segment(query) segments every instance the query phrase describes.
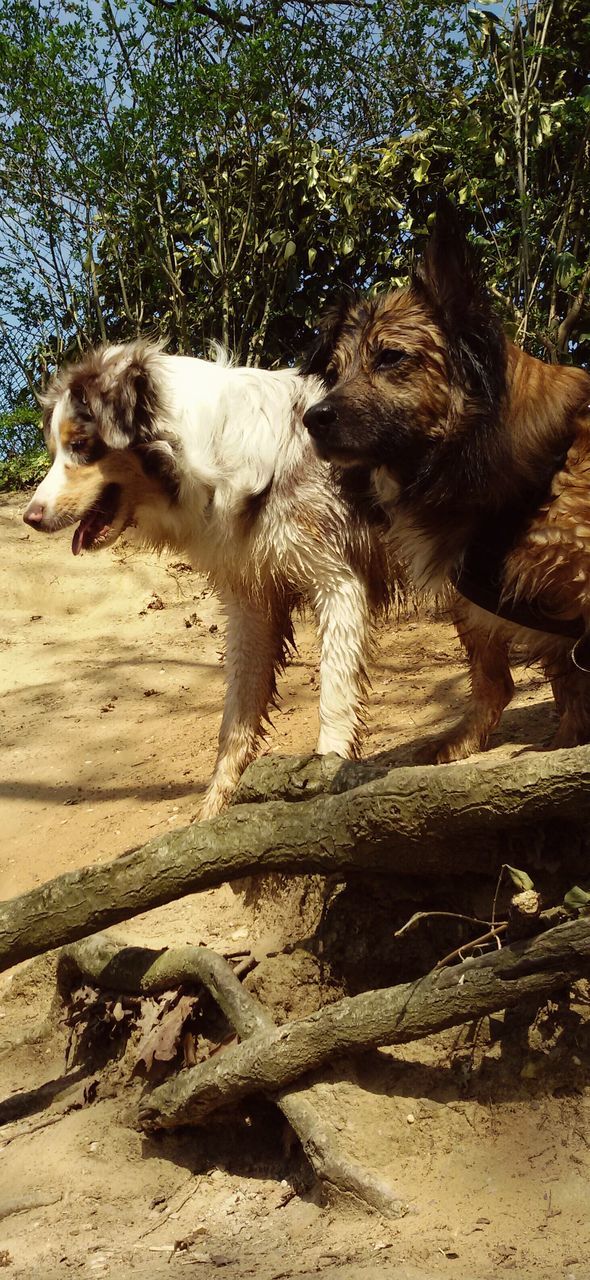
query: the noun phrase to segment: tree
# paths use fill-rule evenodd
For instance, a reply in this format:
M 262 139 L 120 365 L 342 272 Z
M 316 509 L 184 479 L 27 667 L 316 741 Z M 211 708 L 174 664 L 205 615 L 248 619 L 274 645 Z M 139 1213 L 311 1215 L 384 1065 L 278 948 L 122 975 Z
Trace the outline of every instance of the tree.
M 421 128 L 413 136 L 393 139 L 381 163 L 393 176 L 413 165 L 414 190 L 408 189 L 405 224 L 425 234 L 424 195 L 445 187 L 464 207 L 483 252 L 488 279 L 514 339 L 545 359 L 586 363 L 590 355 L 590 238 L 587 211 L 590 194 L 590 89 L 586 81 L 590 59 L 590 23 L 583 0 L 537 0 L 516 0 L 499 14 L 485 4 L 469 10 L 465 27 L 469 73 L 453 83 L 451 75 L 439 85 L 431 102 L 420 92 Z
M 491 286 L 515 339 L 552 358 L 583 360 L 589 355 L 588 293 L 590 282 L 587 206 L 590 96 L 583 74 L 590 57 L 590 27 L 582 0 L 515 0 L 500 10 L 483 3 L 465 13 L 453 4 L 384 5 L 380 0 L 310 5 L 307 0 L 229 0 L 212 5 L 183 0 L 134 0 L 119 9 L 106 0 L 100 11 L 86 0 L 7 0 L 0 21 L 2 148 L 0 154 L 0 383 L 9 409 L 25 387 L 30 401 L 57 363 L 97 341 L 149 333 L 166 336 L 173 350 L 202 352 L 212 337 L 227 343 L 243 362 L 283 363 L 297 359 L 326 300 L 343 288 L 378 289 L 406 278 L 412 242 L 420 243 L 441 187 L 463 205 L 482 249 Z

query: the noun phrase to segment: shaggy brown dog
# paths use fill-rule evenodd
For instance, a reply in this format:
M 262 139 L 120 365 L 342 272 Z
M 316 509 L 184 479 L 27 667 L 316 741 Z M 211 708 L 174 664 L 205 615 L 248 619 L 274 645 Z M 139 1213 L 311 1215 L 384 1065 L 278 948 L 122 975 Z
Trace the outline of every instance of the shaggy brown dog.
M 554 746 L 570 746 L 590 740 L 590 431 L 590 375 L 577 368 L 548 366 L 507 342 L 479 281 L 477 259 L 466 241 L 454 211 L 446 207 L 438 214 L 435 231 L 409 287 L 363 302 L 348 303 L 327 316 L 304 370 L 322 375 L 331 390 L 303 416 L 320 455 L 345 466 L 362 462 L 372 467 L 376 494 L 390 516 L 396 547 L 418 584 L 438 591 L 451 581 L 461 593 L 455 619 L 470 662 L 472 694 L 465 716 L 450 734 L 437 744 L 432 758 L 444 762 L 460 759 L 485 746 L 513 692 L 508 656 L 514 642 L 542 666 L 552 683 L 561 717 Z

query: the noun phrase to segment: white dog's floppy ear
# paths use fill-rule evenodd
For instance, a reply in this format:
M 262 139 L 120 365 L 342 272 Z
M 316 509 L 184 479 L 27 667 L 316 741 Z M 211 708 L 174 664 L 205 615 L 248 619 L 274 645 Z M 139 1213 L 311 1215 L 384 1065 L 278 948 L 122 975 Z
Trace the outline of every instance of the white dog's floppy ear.
M 141 353 L 111 355 L 107 352 L 99 352 L 94 367 L 82 366 L 78 373 L 74 373 L 70 386 L 70 395 L 91 417 L 100 436 L 109 448 L 123 449 L 134 443 L 144 442 L 153 438 L 158 410 L 158 397 L 148 364 Z

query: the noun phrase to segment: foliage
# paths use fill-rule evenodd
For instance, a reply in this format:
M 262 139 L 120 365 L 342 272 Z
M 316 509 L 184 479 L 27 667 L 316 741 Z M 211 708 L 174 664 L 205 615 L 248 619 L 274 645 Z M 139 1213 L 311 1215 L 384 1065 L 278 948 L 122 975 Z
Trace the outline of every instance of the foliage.
M 564 904 L 569 914 L 573 915 L 582 916 L 590 915 L 590 893 L 578 886 L 573 886 L 573 888 L 564 895 Z
M 579 359 L 590 357 L 590 326 L 581 325 L 590 287 L 590 231 L 587 214 L 590 185 L 588 162 L 590 147 L 590 88 L 586 74 L 590 61 L 590 21 L 585 0 L 541 0 L 537 3 L 517 3 L 509 18 L 472 10 L 476 30 L 470 39 L 475 56 L 486 69 L 485 101 L 498 104 L 495 114 L 486 109 L 479 145 L 493 155 L 496 174 L 484 174 L 483 160 L 472 171 L 468 192 L 480 208 L 487 238 L 494 246 L 496 284 L 512 317 L 515 338 L 553 360 L 566 359 L 571 347 Z
M 0 414 L 0 491 L 21 488 L 37 482 L 47 469 L 49 459 L 44 446 L 40 423 L 39 409 L 22 406 L 12 411 Z
M 405 278 L 410 243 L 424 237 L 438 191 L 445 188 L 465 210 L 508 327 L 517 340 L 553 360 L 587 360 L 590 355 L 590 286 L 589 199 L 590 95 L 584 70 L 590 63 L 590 23 L 583 0 L 514 0 L 503 6 L 480 2 L 468 11 L 428 0 L 391 6 L 377 0 L 315 6 L 304 0 L 219 0 L 214 6 L 191 0 L 131 0 L 116 7 L 108 0 L 99 8 L 88 0 L 6 0 L 0 20 L 2 146 L 0 152 L 0 391 L 12 406 L 25 386 L 32 397 L 57 363 L 93 342 L 151 332 L 167 336 L 172 350 L 203 351 L 212 337 L 227 343 L 242 361 L 272 365 L 297 359 L 326 300 L 343 288 L 376 289 Z

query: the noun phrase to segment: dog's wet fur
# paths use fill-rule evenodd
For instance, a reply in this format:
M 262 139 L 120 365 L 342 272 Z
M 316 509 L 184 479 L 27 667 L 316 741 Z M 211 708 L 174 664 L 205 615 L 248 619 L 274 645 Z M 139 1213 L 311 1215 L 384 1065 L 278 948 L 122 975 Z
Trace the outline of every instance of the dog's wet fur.
M 211 361 L 170 355 L 151 342 L 103 346 L 62 369 L 53 380 L 45 400 L 45 433 L 53 464 L 23 514 L 30 527 L 49 533 L 72 526 L 74 554 L 111 546 L 129 528 L 143 545 L 180 553 L 208 576 L 224 602 L 228 621 L 226 657 L 227 688 L 215 772 L 204 801 L 203 816 L 211 817 L 227 803 L 244 768 L 256 753 L 276 692 L 276 678 L 292 645 L 292 610 L 307 601 L 315 612 L 321 641 L 319 753 L 358 754 L 363 728 L 372 622 L 376 610 L 386 606 L 395 576 L 383 530 L 367 497 L 369 474 L 351 473 L 349 486 L 340 486 L 332 466 L 318 459 L 302 423 L 303 412 L 322 394 L 321 381 L 292 370 L 273 372 L 234 366 L 222 351 Z
M 320 456 L 346 466 L 371 467 L 376 494 L 390 520 L 395 548 L 418 586 L 441 591 L 479 544 L 486 560 L 498 545 L 501 599 L 530 605 L 552 619 L 579 619 L 581 627 L 590 628 L 590 376 L 581 369 L 550 365 L 528 355 L 506 339 L 482 283 L 477 255 L 468 243 L 454 208 L 447 204 L 440 209 L 430 241 L 407 287 L 366 300 L 346 299 L 326 315 L 303 369 L 324 379 L 329 392 L 303 416 Z M 554 745 L 573 745 L 590 740 L 590 675 L 576 668 L 570 656 L 572 640 L 522 627 L 459 597 L 455 617 L 471 665 L 472 697 L 463 721 L 431 751 L 435 761 L 453 761 L 484 748 L 514 690 L 509 665 L 511 647 L 517 642 L 529 659 L 538 659 L 552 682 L 561 718 Z

